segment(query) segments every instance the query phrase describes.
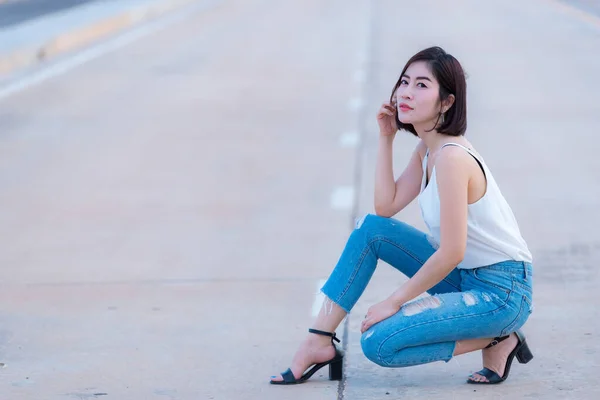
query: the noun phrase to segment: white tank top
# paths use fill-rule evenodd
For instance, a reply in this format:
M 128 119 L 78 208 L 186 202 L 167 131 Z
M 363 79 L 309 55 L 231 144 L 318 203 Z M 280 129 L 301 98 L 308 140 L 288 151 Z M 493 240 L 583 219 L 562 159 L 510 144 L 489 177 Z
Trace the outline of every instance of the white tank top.
M 467 148 L 457 143 L 446 143 L 442 148 L 449 145 L 461 147 L 474 157 L 480 164 L 484 171 L 487 182 L 486 192 L 483 197 L 473 204 L 468 205 L 467 230 L 467 241 L 464 259 L 457 267 L 463 269 L 470 269 L 490 265 L 498 262 L 510 260 L 532 262 L 532 256 L 521 234 L 513 212 L 501 192 L 486 164 Z M 435 164 L 432 170 L 430 182 L 426 184 L 427 170 L 428 150 L 423 161 L 423 176 L 420 195 L 418 199 L 424 221 L 437 245 L 440 243 L 440 201 L 436 179 Z

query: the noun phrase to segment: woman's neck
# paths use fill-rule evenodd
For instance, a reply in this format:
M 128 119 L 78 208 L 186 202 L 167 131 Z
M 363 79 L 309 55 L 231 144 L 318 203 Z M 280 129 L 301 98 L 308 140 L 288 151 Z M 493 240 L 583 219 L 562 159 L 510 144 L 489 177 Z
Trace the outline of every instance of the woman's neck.
M 436 151 L 442 146 L 442 145 L 448 141 L 449 136 L 438 133 L 436 130 L 426 132 L 423 130 L 419 130 L 415 128 L 419 137 L 423 142 L 431 154 Z
M 457 137 L 438 133 L 437 130 L 426 131 L 432 128 L 425 126 L 421 126 L 423 127 L 413 125 L 419 137 L 424 143 L 430 153 L 434 153 L 438 150 L 445 144 L 451 142 L 455 142 L 460 144 L 464 144 L 462 137 Z

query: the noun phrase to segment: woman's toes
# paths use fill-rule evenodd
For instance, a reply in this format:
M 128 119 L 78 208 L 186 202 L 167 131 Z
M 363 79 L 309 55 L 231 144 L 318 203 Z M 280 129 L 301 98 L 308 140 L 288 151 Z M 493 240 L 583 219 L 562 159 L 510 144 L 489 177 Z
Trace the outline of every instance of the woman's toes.
M 477 373 L 470 375 L 469 379 L 476 382 L 485 382 L 486 378 L 482 376 Z

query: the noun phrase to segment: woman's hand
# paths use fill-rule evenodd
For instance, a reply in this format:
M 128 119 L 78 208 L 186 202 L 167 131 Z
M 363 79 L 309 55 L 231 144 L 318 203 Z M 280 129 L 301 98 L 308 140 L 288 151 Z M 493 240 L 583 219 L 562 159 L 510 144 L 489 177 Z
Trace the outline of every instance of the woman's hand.
M 396 120 L 396 115 L 397 111 L 396 104 L 387 102 L 388 103 L 383 103 L 377 115 L 377 119 L 381 136 L 392 136 L 398 131 Z
M 370 307 L 361 325 L 361 333 L 363 333 L 375 324 L 384 320 L 390 317 L 395 314 L 399 311 L 400 307 L 397 302 L 391 299 L 387 299 Z

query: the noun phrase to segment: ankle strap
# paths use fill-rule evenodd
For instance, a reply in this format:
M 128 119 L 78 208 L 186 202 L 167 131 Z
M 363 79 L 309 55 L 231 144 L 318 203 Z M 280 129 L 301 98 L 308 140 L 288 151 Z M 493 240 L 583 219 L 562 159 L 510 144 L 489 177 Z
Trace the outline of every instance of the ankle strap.
M 492 340 L 489 345 L 485 347 L 486 349 L 494 346 L 503 341 L 507 339 L 510 335 L 506 335 L 508 336 L 501 337 L 497 337 Z
M 336 333 L 334 331 L 333 333 L 329 332 L 322 331 L 310 328 L 308 331 L 311 333 L 326 336 L 328 336 L 332 338 L 332 343 L 335 339 L 339 344 L 340 340 L 336 337 Z

